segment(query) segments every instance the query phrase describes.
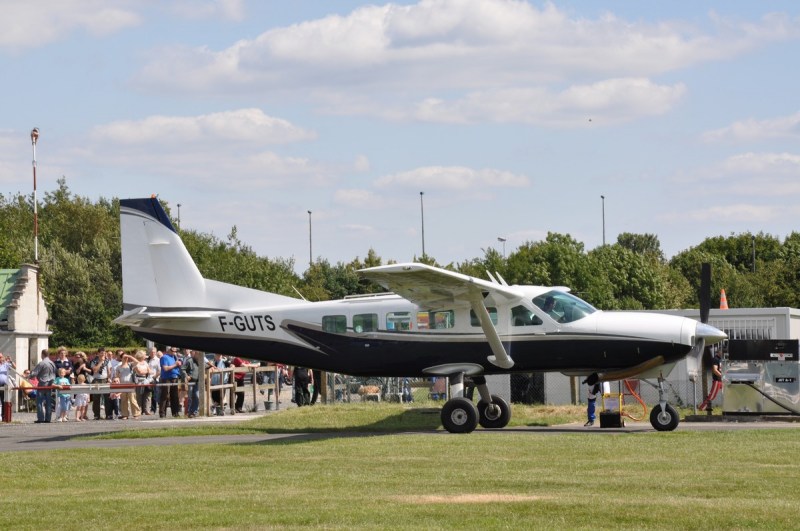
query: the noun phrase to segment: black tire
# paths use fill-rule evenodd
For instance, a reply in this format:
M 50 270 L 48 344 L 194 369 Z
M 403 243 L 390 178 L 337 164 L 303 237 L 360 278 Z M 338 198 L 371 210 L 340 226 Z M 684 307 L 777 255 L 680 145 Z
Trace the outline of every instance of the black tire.
M 675 430 L 679 423 L 679 416 L 676 410 L 671 405 L 667 404 L 663 413 L 660 405 L 655 405 L 651 411 L 650 418 L 651 425 L 658 431 L 671 431 Z
M 503 428 L 509 423 L 511 416 L 511 412 L 509 404 L 502 398 L 496 395 L 491 395 L 492 403 L 491 405 L 481 399 L 477 405 L 479 417 L 479 422 L 482 427 L 488 429 L 498 429 Z
M 478 411 L 474 404 L 466 398 L 459 397 L 448 400 L 441 409 L 441 420 L 442 424 L 447 431 L 451 433 L 470 433 L 478 426 Z

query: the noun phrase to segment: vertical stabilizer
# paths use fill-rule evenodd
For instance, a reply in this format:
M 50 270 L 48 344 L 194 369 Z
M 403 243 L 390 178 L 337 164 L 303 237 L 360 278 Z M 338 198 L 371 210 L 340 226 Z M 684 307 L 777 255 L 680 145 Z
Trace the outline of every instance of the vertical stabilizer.
M 123 306 L 125 310 L 146 306 L 150 310 L 200 309 L 206 307 L 206 286 L 204 280 L 157 198 L 127 199 L 120 202 L 122 267 L 123 289 Z

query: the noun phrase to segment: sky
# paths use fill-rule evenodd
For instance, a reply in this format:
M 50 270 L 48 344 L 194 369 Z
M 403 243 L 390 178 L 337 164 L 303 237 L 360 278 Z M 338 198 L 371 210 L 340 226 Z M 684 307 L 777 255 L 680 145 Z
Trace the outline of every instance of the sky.
M 92 199 L 158 196 L 180 213 L 180 226 L 226 238 L 235 225 L 238 237 L 261 256 L 292 259 L 302 273 L 310 258 L 349 262 L 373 249 L 383 260 L 410 261 L 424 252 L 444 265 L 481 257 L 489 247 L 510 254 L 522 243 L 543 240 L 549 232 L 569 234 L 590 250 L 626 232 L 656 234 L 668 258 L 713 236 L 762 232 L 781 238 L 800 229 L 800 5 L 795 1 L 710 1 L 698 2 L 616 1 L 422 0 L 415 2 L 204 0 L 0 0 L 0 194 L 33 193 L 31 128 L 41 130 L 36 148 L 37 196 L 56 189 L 62 176 L 73 193 Z

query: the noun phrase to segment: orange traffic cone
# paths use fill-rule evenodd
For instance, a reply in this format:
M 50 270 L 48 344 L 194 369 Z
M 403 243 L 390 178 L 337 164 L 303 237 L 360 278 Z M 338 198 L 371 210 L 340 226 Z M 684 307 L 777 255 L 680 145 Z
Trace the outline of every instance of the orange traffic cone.
M 721 289 L 720 300 L 720 309 L 726 310 L 729 309 L 726 294 L 724 289 Z

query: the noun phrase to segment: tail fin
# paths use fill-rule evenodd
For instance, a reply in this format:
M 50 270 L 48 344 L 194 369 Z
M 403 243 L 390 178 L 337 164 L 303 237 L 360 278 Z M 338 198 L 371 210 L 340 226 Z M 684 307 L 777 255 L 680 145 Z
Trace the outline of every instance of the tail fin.
M 141 315 L 145 308 L 149 317 L 160 312 L 169 314 L 170 318 L 196 318 L 204 316 L 204 311 L 244 311 L 248 309 L 303 303 L 299 299 L 206 279 L 201 274 L 157 198 L 120 200 L 123 295 L 123 311 L 132 316 Z
M 187 309 L 197 309 L 205 299 L 206 286 L 203 278 L 157 198 L 120 200 L 123 296 L 123 307 L 125 311 L 144 306 L 155 311 Z

